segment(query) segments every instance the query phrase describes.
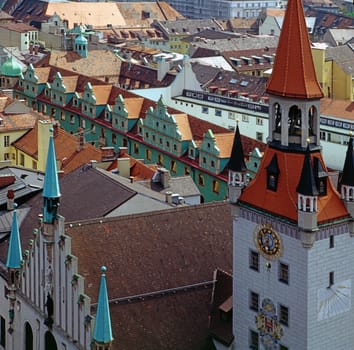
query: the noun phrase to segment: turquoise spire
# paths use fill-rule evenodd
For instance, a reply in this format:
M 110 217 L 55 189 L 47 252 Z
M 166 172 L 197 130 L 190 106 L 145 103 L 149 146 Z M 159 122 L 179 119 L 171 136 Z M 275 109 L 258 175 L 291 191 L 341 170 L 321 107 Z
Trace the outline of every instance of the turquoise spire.
M 55 151 L 53 135 L 50 135 L 49 146 L 47 159 L 46 166 L 44 183 L 42 196 L 44 197 L 44 222 L 49 223 L 53 223 L 56 215 L 60 196 L 60 191 L 57 170 L 56 156 Z
M 110 314 L 106 283 L 105 271 L 107 270 L 105 266 L 102 266 L 101 269 L 102 273 L 101 278 L 99 294 L 98 299 L 98 303 L 96 317 L 93 335 L 93 340 L 98 343 L 102 344 L 107 344 L 112 342 L 113 338 L 112 334 Z
M 22 255 L 19 230 L 16 210 L 14 210 L 13 213 L 12 227 L 11 230 L 7 260 L 6 264 L 7 268 L 14 269 L 18 269 L 21 267 Z M 14 206 L 16 207 L 16 203 Z

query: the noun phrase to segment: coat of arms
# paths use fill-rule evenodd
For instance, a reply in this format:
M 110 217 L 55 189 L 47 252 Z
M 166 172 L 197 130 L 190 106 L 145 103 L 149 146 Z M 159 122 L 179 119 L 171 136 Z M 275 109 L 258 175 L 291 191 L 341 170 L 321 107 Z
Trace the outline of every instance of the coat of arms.
M 283 331 L 278 321 L 274 304 L 270 299 L 267 298 L 262 301 L 262 307 L 260 312 L 256 316 L 256 325 L 258 330 L 259 330 L 261 342 L 266 350 L 277 350 L 277 345 L 283 334 Z

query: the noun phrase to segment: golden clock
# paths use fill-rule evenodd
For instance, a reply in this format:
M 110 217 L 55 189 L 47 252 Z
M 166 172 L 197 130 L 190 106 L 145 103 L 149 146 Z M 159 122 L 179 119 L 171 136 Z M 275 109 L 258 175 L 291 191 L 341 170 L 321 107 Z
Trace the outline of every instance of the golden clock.
M 257 248 L 263 256 L 267 259 L 274 259 L 282 255 L 282 245 L 280 237 L 271 226 L 270 224 L 263 224 L 257 226 L 254 237 L 255 243 Z

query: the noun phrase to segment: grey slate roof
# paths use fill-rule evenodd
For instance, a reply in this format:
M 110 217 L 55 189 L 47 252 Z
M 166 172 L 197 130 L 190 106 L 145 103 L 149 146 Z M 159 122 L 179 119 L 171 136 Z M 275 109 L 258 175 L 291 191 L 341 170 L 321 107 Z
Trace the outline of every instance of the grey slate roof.
M 347 74 L 351 74 L 354 75 L 354 47 L 348 44 L 346 45 L 342 45 L 337 47 L 329 48 L 326 49 L 326 61 L 332 60 L 336 62 Z
M 217 50 L 221 52 L 226 51 L 235 50 L 258 49 L 268 47 L 268 48 L 273 47 L 277 47 L 278 43 L 278 37 L 274 36 L 255 36 L 253 37 L 246 37 L 230 39 L 209 40 L 193 42 L 192 44 L 194 49 L 198 48 L 203 48 Z

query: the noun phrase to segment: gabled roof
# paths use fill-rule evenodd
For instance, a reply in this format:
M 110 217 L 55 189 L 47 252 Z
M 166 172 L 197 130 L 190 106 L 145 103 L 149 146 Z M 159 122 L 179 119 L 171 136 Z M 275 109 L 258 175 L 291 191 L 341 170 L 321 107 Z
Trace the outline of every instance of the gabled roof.
M 345 28 L 349 28 L 354 26 L 354 18 L 337 13 L 332 13 L 325 10 L 321 10 L 312 8 L 306 9 L 306 16 L 314 17 L 316 18 L 315 29 L 314 31 L 317 33 L 324 33 L 330 28 L 339 28 L 337 29 Z
M 273 70 L 267 86 L 267 93 L 292 98 L 322 98 L 323 94 L 316 77 L 305 19 L 301 0 L 289 0 L 279 41 Z
M 210 304 L 213 281 L 213 271 L 217 267 L 231 274 L 232 264 L 232 222 L 229 203 L 213 203 L 204 205 L 187 207 L 159 212 L 93 221 L 89 222 L 74 223 L 67 227 L 67 233 L 71 236 L 72 254 L 78 257 L 80 274 L 85 277 L 85 291 L 91 298 L 92 303 L 97 302 L 100 278 L 97 274 L 97 266 L 108 264 L 107 278 L 108 295 L 110 300 L 119 299 L 114 303 L 110 303 L 111 318 L 114 338 L 119 342 L 119 347 L 126 350 L 147 348 L 156 350 L 175 349 L 200 349 L 205 343 L 208 333 Z M 173 292 L 159 293 L 151 297 L 145 297 L 128 300 L 130 296 L 180 287 L 190 285 L 196 286 Z M 191 318 L 191 313 L 199 316 Z M 206 284 L 198 287 L 202 281 Z M 149 228 L 142 231 L 142 227 Z M 122 333 L 122 329 L 129 330 Z
M 343 100 L 336 100 L 328 98 L 322 98 L 320 102 L 320 105 L 321 115 L 328 116 L 334 116 L 343 119 L 354 120 L 354 103 L 353 101 Z
M 111 50 L 92 50 L 88 49 L 87 57 L 84 58 L 74 51 L 67 51 L 51 50 L 45 57 L 35 64 L 37 74 L 38 67 L 43 66 L 53 66 L 74 72 L 77 74 L 83 74 L 92 78 L 100 79 L 104 81 L 104 77 L 114 77 L 115 81 L 118 81 L 118 76 L 120 71 L 121 61 Z
M 301 174 L 303 166 L 305 153 L 286 153 L 272 148 L 268 146 L 258 170 L 256 176 L 244 190 L 239 200 L 246 205 L 250 205 L 263 211 L 283 218 L 293 222 L 297 222 L 297 194 L 296 190 Z M 317 214 L 318 224 L 349 217 L 347 211 L 336 190 L 329 179 L 327 179 L 328 183 L 327 192 L 327 196 L 318 196 L 318 212 Z M 278 180 L 277 191 L 267 190 L 267 172 L 266 168 L 273 158 L 275 154 L 277 157 L 278 165 L 280 170 Z M 320 161 L 323 169 L 326 169 L 319 151 L 310 153 L 312 161 L 316 156 Z
M 101 160 L 101 151 L 97 149 L 89 143 L 85 143 L 83 149 L 78 150 L 78 141 L 76 137 L 68 133 L 59 127 L 56 127 L 54 135 L 54 142 L 56 150 L 56 156 L 57 160 L 61 160 L 61 166 L 60 170 L 68 173 L 80 167 L 84 164 L 88 163 L 92 160 Z M 38 127 L 36 123 L 36 126 L 12 144 L 16 148 L 28 155 L 37 159 L 38 155 Z
M 167 72 L 162 80 L 158 80 L 158 70 L 150 67 L 131 63 L 129 62 L 122 62 L 119 75 L 119 81 L 120 85 L 124 85 L 128 89 L 144 88 L 163 87 L 169 86 L 175 79 L 177 75 Z
M 329 47 L 326 49 L 325 56 L 325 60 L 328 61 L 333 61 L 340 66 L 345 73 L 351 75 L 354 79 L 354 46 L 349 44 L 345 44 L 347 45 L 343 45 L 335 47 Z M 353 32 L 354 34 L 354 29 Z

